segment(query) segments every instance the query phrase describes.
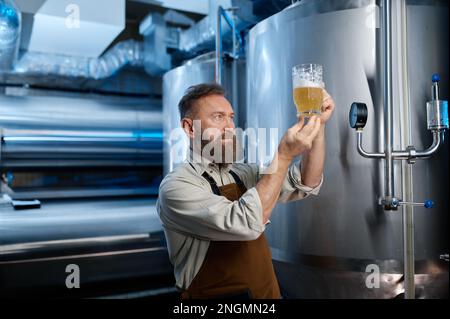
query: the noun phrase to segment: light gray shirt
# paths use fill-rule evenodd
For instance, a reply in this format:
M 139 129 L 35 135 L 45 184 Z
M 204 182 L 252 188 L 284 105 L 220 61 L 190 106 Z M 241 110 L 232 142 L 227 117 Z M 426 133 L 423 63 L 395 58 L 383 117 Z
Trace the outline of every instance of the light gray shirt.
M 160 186 L 158 200 L 156 205 L 158 213 L 163 225 L 168 247 L 169 256 L 174 268 L 176 286 L 182 290 L 187 289 L 202 265 L 208 249 L 210 241 L 241 241 L 257 239 L 265 229 L 263 221 L 263 211 L 261 201 L 255 186 L 261 176 L 257 165 L 236 163 L 220 167 L 210 162 L 198 163 L 192 163 L 193 167 L 187 162 L 178 166 L 164 178 Z M 308 196 L 318 194 L 323 181 L 323 176 L 319 185 L 314 188 L 302 185 L 299 163 L 294 163 L 290 167 L 283 183 L 278 202 L 285 202 L 303 199 Z M 209 183 L 202 175 L 205 170 L 216 182 L 220 186 L 235 182 L 229 171 L 231 168 L 241 179 L 247 189 L 239 200 L 231 201 L 224 197 L 215 195 L 212 191 Z

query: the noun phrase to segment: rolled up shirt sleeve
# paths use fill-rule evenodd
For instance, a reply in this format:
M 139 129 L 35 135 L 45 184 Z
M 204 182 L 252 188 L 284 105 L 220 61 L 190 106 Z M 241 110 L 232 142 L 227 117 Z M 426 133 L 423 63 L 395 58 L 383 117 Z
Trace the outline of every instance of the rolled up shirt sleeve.
M 160 218 L 163 223 L 164 227 L 191 236 L 206 240 L 219 241 L 238 241 L 253 240 L 259 237 L 266 227 L 263 223 L 262 205 L 258 193 L 254 187 L 249 189 L 243 194 L 239 200 L 231 201 L 222 196 L 215 195 L 209 190 L 205 190 L 204 185 L 197 185 L 191 181 L 182 178 L 168 181 L 161 184 L 157 207 Z
M 302 184 L 302 182 L 300 170 L 300 166 L 299 162 L 295 162 L 289 167 L 288 172 L 282 186 L 279 197 L 278 201 L 283 203 L 303 199 L 311 195 L 318 195 L 323 182 L 323 174 L 319 185 L 313 188 Z

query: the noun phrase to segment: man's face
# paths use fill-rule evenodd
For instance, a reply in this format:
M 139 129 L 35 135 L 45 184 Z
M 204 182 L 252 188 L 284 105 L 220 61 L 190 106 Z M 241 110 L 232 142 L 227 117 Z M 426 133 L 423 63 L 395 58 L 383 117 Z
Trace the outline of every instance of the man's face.
M 215 162 L 233 162 L 236 158 L 236 141 L 233 109 L 231 105 L 225 97 L 220 95 L 209 95 L 198 100 L 192 111 L 192 116 L 193 120 L 200 121 L 201 127 L 200 132 L 194 127 L 193 137 L 197 139 L 201 138 L 201 146 L 202 156 L 210 157 L 214 157 Z M 217 149 L 221 149 L 221 154 L 217 154 Z

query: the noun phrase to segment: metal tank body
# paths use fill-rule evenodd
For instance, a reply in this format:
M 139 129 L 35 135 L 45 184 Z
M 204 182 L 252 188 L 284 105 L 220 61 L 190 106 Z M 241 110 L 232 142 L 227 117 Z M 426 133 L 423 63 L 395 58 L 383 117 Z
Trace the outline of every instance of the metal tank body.
M 193 85 L 204 83 L 213 83 L 215 80 L 215 68 L 214 51 L 200 56 L 188 61 L 181 66 L 171 70 L 164 74 L 163 79 L 163 119 L 164 145 L 163 149 L 164 153 L 164 175 L 169 172 L 187 156 L 188 140 L 180 126 L 180 117 L 178 108 L 178 104 L 185 92 L 187 88 Z M 245 87 L 246 83 L 245 70 L 245 61 L 241 59 L 236 61 L 236 72 L 233 72 L 232 61 L 224 61 L 222 65 L 222 85 L 226 92 L 226 96 L 232 105 L 238 119 L 236 126 L 244 127 L 245 122 Z M 235 85 L 231 85 L 233 77 Z
M 266 230 L 278 279 L 284 295 L 289 298 L 395 298 L 403 294 L 403 277 L 402 208 L 397 211 L 385 211 L 377 203 L 383 192 L 383 161 L 362 158 L 356 150 L 356 134 L 348 125 L 348 113 L 351 102 L 358 101 L 368 104 L 369 118 L 364 131 L 364 145 L 366 149 L 377 151 L 383 150 L 383 123 L 381 34 L 377 24 L 378 1 L 331 1 L 320 0 L 300 2 L 259 23 L 250 31 L 247 55 L 247 125 L 253 128 L 279 128 L 279 136 L 267 142 L 266 147 L 277 144 L 282 135 L 296 120 L 296 110 L 292 98 L 291 67 L 303 63 L 318 63 L 324 66 L 325 87 L 335 100 L 336 110 L 326 129 L 326 162 L 323 185 L 319 196 L 292 203 L 277 205 Z M 409 108 L 403 103 L 394 103 L 394 148 L 401 149 L 401 138 L 409 135 L 416 148 L 423 149 L 431 144 L 432 136 L 426 126 L 426 102 L 431 98 L 431 75 L 436 72 L 441 73 L 441 98 L 449 98 L 448 49 L 448 5 L 438 1 L 407 1 L 407 41 L 409 84 Z M 434 209 L 415 208 L 415 267 L 416 297 L 427 298 L 448 296 L 448 263 L 440 259 L 440 255 L 448 253 L 448 230 L 449 146 L 448 141 L 433 158 L 417 162 L 412 168 L 413 174 L 412 192 L 415 202 L 431 198 L 436 204 Z M 402 182 L 405 172 L 401 163 L 397 160 L 394 167 L 395 177 L 395 192 L 401 196 L 409 186 Z M 380 288 L 369 288 L 373 266 L 380 270 Z M 411 117 L 411 132 L 406 131 L 401 121 L 406 111 Z M 394 102 L 400 101 L 398 85 L 394 84 Z M 398 82 L 397 75 L 393 74 L 394 82 Z M 253 147 L 262 148 L 256 142 Z

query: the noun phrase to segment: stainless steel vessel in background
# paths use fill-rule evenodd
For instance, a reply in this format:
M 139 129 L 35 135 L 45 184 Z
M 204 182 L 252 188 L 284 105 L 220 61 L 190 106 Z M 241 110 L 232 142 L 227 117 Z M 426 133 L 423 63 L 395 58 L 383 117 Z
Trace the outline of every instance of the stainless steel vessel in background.
M 44 296 L 61 298 L 78 296 L 65 286 L 66 265 L 76 264 L 82 269 L 80 297 L 120 293 L 124 291 L 172 286 L 173 271 L 168 256 L 162 226 L 156 213 L 155 198 L 161 178 L 162 150 L 162 114 L 159 101 L 145 97 L 89 94 L 35 90 L 31 89 L 29 95 L 7 94 L 0 97 L 0 297 Z M 30 204 L 22 199 L 39 199 L 39 208 Z M 8 196 L 14 200 L 7 202 Z
M 178 104 L 188 87 L 202 83 L 213 83 L 215 80 L 215 52 L 210 52 L 195 58 L 186 62 L 181 66 L 171 70 L 163 75 L 163 105 L 164 159 L 163 168 L 165 174 L 173 170 L 174 166 L 185 158 L 188 145 L 188 140 L 180 126 L 180 117 L 178 109 Z M 239 127 L 244 127 L 245 123 L 245 112 L 246 108 L 245 103 L 246 99 L 245 94 L 246 83 L 245 70 L 245 61 L 241 59 L 233 62 L 238 64 L 234 73 L 232 67 L 233 61 L 229 60 L 225 60 L 222 65 L 222 85 L 226 91 L 226 96 L 232 105 L 239 121 L 234 124 Z M 233 93 L 233 80 L 235 84 Z
M 382 151 L 384 140 L 382 86 L 383 69 L 381 33 L 379 27 L 379 3 L 373 0 L 315 1 L 305 0 L 295 4 L 256 25 L 250 32 L 247 54 L 247 124 L 253 128 L 279 128 L 279 134 L 267 142 L 266 149 L 277 144 L 282 135 L 296 120 L 296 111 L 292 97 L 291 69 L 294 65 L 304 63 L 318 63 L 323 65 L 325 86 L 336 102 L 336 111 L 326 128 L 326 162 L 323 185 L 319 196 L 292 203 L 276 205 L 267 231 L 278 279 L 286 297 L 307 298 L 399 298 L 404 291 L 403 282 L 402 207 L 397 211 L 384 211 L 377 201 L 383 195 L 383 162 L 361 158 L 356 149 L 356 135 L 347 122 L 350 104 L 357 100 L 369 106 L 369 120 L 364 132 L 364 145 L 369 150 Z M 394 129 L 394 148 L 401 149 L 407 136 L 417 148 L 423 149 L 431 144 L 432 136 L 426 125 L 426 103 L 431 97 L 431 75 L 437 72 L 442 76 L 441 95 L 445 100 L 449 94 L 448 4 L 440 1 L 416 1 L 406 1 L 407 32 L 406 37 L 408 66 L 407 92 L 402 92 L 401 77 L 393 71 Z M 397 161 L 394 166 L 395 192 L 400 195 L 411 190 L 415 201 L 431 199 L 437 204 L 434 209 L 414 208 L 416 265 L 415 270 L 416 294 L 418 298 L 448 297 L 448 263 L 440 259 L 440 255 L 448 253 L 448 227 L 449 149 L 448 141 L 435 157 L 414 164 L 411 186 L 405 182 L 406 167 Z M 370 281 L 379 269 L 380 288 L 373 288 Z M 394 70 L 399 69 L 402 59 L 394 49 Z M 406 112 L 411 118 L 408 126 L 403 122 Z
M 77 97 L 11 96 L 0 96 L 0 129 L 1 144 L 0 151 L 0 169 L 28 169 L 66 167 L 95 167 L 158 166 L 162 160 L 162 114 L 158 101 L 149 99 L 115 97 L 91 99 Z

